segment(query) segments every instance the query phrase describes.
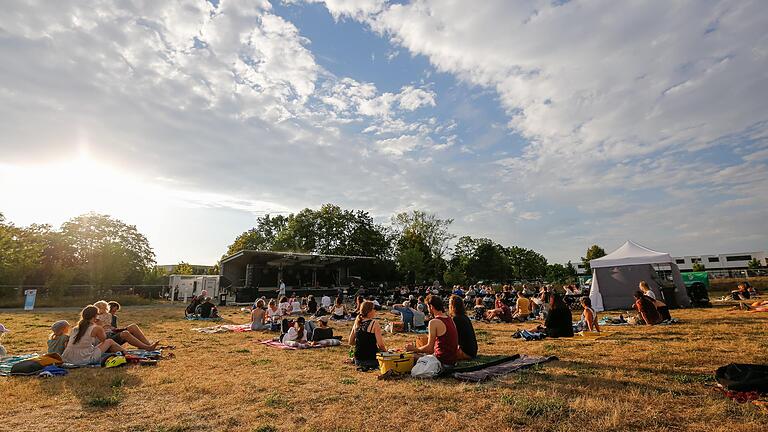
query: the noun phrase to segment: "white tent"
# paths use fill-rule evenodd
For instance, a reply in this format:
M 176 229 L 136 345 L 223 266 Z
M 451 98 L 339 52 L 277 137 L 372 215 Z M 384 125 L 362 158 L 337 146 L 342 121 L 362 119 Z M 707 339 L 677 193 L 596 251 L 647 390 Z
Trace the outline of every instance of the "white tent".
M 590 296 L 593 308 L 598 311 L 613 309 L 629 309 L 634 301 L 633 293 L 638 289 L 638 285 L 641 280 L 645 280 L 660 300 L 664 299 L 667 303 L 673 305 L 687 306 L 691 303 L 686 293 L 679 270 L 669 253 L 658 252 L 627 240 L 621 247 L 607 255 L 590 261 L 593 275 Z M 654 270 L 653 265 L 668 265 L 671 270 L 675 287 L 674 292 L 674 299 L 664 298 Z

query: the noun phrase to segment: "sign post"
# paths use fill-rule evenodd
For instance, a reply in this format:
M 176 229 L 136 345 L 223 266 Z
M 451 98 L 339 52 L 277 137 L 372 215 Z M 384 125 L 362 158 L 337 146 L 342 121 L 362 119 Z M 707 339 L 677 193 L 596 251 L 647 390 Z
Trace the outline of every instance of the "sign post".
M 34 309 L 34 306 L 36 298 L 36 294 L 37 290 L 35 289 L 28 289 L 24 291 L 25 297 L 24 311 L 30 311 Z

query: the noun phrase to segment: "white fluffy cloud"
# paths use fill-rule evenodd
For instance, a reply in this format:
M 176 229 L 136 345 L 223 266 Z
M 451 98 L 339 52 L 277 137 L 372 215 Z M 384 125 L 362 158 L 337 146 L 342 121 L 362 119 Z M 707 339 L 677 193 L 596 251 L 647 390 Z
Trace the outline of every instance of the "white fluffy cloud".
M 470 11 L 462 1 L 422 0 L 394 4 L 367 11 L 337 8 L 325 2 L 332 14 L 356 18 L 413 55 L 425 55 L 436 69 L 453 74 L 471 84 L 494 89 L 508 117 L 508 128 L 528 140 L 522 152 L 498 159 L 497 175 L 511 200 L 554 210 L 550 212 L 520 210 L 519 219 L 571 224 L 575 219 L 560 212 L 574 213 L 585 202 L 618 202 L 608 213 L 585 215 L 566 232 L 586 240 L 614 242 L 633 234 L 682 253 L 710 247 L 703 239 L 680 241 L 674 232 L 698 227 L 695 232 L 718 232 L 718 250 L 755 246 L 753 232 L 763 232 L 760 214 L 768 210 L 768 202 L 753 191 L 768 190 L 768 169 L 763 155 L 768 144 L 768 33 L 768 14 L 762 1 L 680 1 L 673 6 L 662 2 L 569 1 L 565 2 L 491 0 L 473 3 Z M 703 197 L 707 195 L 747 205 L 738 213 L 739 224 L 722 223 L 734 215 L 716 210 Z M 495 184 L 485 184 L 482 191 L 492 196 Z M 522 241 L 542 242 L 523 233 Z M 464 150 L 472 153 L 473 142 L 465 142 Z

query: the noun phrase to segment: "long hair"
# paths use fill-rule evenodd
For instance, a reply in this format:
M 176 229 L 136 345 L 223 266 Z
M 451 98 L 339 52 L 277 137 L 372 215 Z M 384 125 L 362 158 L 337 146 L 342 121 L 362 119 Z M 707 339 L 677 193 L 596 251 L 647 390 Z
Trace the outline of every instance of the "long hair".
M 359 325 L 359 323 L 369 315 L 374 309 L 374 303 L 370 301 L 363 301 L 360 306 L 360 310 L 356 318 L 355 325 Z
M 450 315 L 454 317 L 458 316 L 462 316 L 466 315 L 466 312 L 464 302 L 460 297 L 456 295 L 452 295 L 449 300 L 449 309 Z
M 648 283 L 644 280 L 642 280 L 641 282 L 640 280 L 639 286 L 641 290 L 642 291 L 646 291 L 650 290 Z
M 85 332 L 91 324 L 91 320 L 98 315 L 98 308 L 92 305 L 87 305 L 81 312 L 81 317 L 77 325 L 78 330 L 77 334 L 74 339 L 74 343 L 77 343 L 83 336 Z
M 568 309 L 567 305 L 562 298 L 562 296 L 558 293 L 551 293 L 549 294 L 550 298 L 550 306 L 551 310 L 564 309 Z
M 301 341 L 303 339 L 305 330 L 305 321 L 303 317 L 299 317 L 296 321 L 296 325 L 297 323 L 299 327 L 299 329 L 297 332 L 297 341 Z

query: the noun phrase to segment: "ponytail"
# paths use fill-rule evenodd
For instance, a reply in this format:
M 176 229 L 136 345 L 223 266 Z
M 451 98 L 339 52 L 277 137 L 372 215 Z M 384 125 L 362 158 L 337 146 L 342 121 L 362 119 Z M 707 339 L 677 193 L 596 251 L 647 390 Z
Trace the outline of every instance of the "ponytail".
M 78 331 L 74 339 L 73 343 L 77 343 L 83 336 L 85 332 L 91 324 L 92 319 L 97 316 L 98 312 L 98 308 L 92 305 L 88 305 L 81 312 L 81 318 L 78 323 L 77 326 Z

